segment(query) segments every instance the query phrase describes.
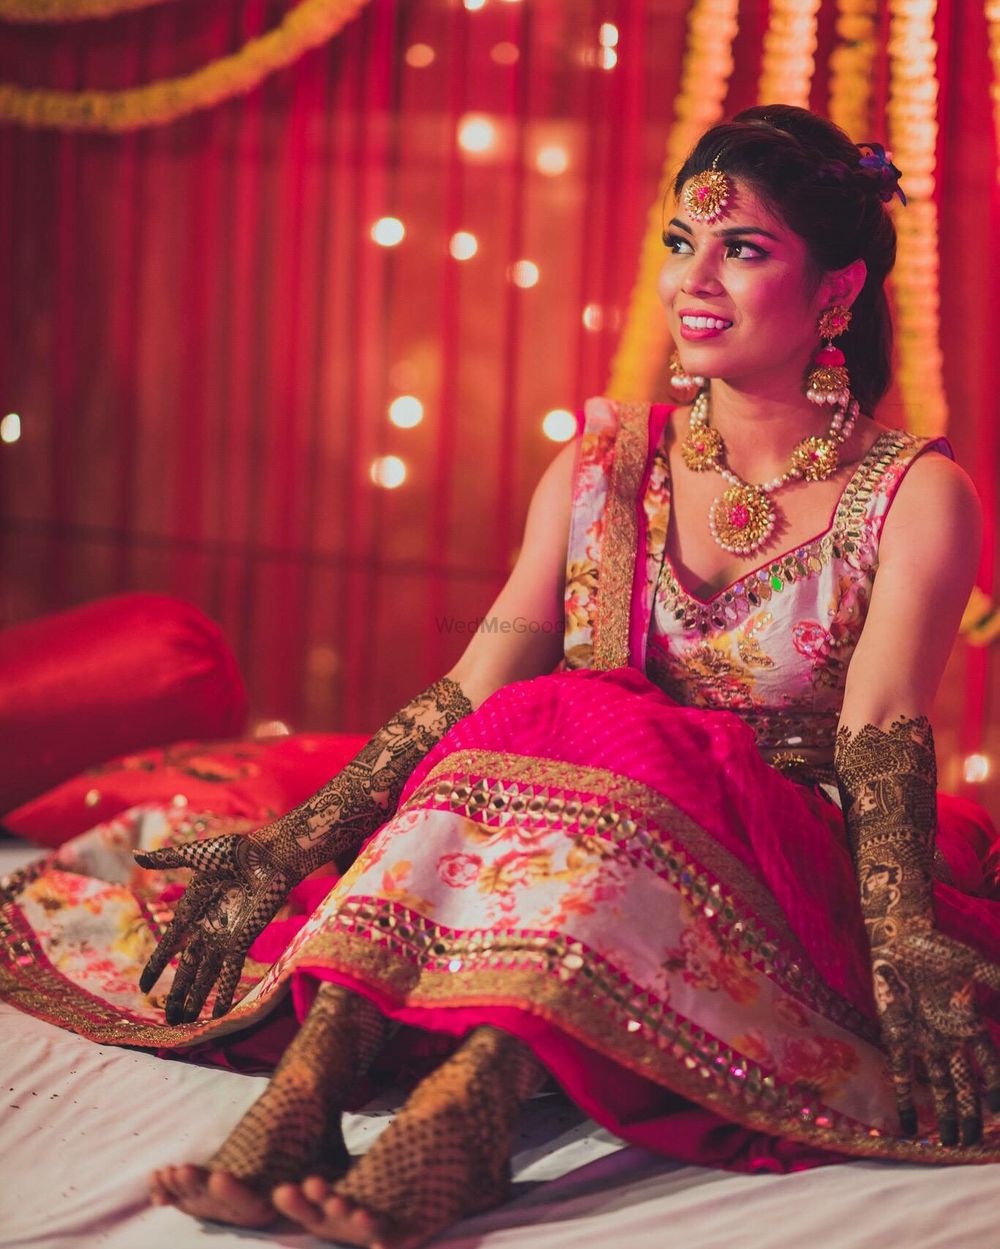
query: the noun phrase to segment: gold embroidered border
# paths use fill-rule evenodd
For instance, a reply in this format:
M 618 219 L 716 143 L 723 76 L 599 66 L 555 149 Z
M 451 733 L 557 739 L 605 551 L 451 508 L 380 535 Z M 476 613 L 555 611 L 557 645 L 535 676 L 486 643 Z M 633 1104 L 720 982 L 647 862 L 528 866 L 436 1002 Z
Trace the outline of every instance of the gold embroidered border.
M 606 507 L 605 530 L 598 581 L 598 601 L 593 640 L 593 669 L 611 669 L 627 666 L 629 661 L 629 629 L 631 596 L 638 545 L 637 502 L 648 450 L 649 404 L 644 401 L 618 404 L 620 423 L 610 477 Z
M 499 830 L 505 812 L 528 824 L 598 833 L 667 881 L 694 907 L 724 930 L 727 943 L 793 997 L 841 1027 L 874 1042 L 878 1035 L 875 1024 L 819 977 L 769 890 L 737 859 L 694 820 L 663 795 L 636 781 L 606 770 L 537 757 L 491 751 L 462 751 L 439 762 L 401 808 L 450 810 Z M 593 801 L 595 795 L 604 795 L 600 804 Z
M 351 899 L 340 909 L 337 930 L 316 933 L 296 955 L 299 965 L 326 969 L 363 980 L 396 1005 L 428 1010 L 509 1005 L 531 1013 L 622 1066 L 744 1126 L 853 1156 L 890 1158 L 926 1164 L 1000 1162 L 1000 1125 L 988 1125 L 983 1145 L 945 1149 L 929 1138 L 913 1141 L 896 1138 L 823 1104 L 811 1089 L 785 1083 L 771 1071 L 746 1058 L 665 1005 L 648 999 L 582 944 L 546 934 L 453 935 L 398 904 L 381 899 Z M 414 945 L 426 946 L 431 956 L 416 973 L 413 961 Z

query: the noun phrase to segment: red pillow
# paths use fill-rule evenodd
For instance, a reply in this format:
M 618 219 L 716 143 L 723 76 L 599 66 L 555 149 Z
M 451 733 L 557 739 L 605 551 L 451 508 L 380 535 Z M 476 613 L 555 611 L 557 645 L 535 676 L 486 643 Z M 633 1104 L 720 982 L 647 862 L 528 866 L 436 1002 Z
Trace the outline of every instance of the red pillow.
M 53 847 L 133 806 L 146 803 L 160 804 L 172 801 L 196 811 L 247 818 L 263 824 L 296 806 L 337 774 L 368 740 L 366 736 L 304 734 L 260 740 L 213 743 L 187 742 L 125 756 L 91 769 L 4 816 L 4 827 L 15 834 Z
M 241 734 L 246 718 L 246 695 L 237 664 L 219 628 L 195 607 L 163 595 L 128 594 L 106 598 L 0 631 L 0 811 L 9 811 L 83 769 L 123 753 L 188 738 L 216 738 Z

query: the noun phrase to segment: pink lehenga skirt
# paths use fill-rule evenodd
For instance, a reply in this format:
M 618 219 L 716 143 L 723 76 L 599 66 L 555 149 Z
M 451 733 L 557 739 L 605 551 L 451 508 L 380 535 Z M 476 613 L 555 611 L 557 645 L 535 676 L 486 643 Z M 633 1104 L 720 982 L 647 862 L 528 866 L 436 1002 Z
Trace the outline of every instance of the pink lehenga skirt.
M 746 1169 L 787 1170 L 854 1155 L 936 1163 L 1000 1161 L 1000 1126 L 988 1125 L 982 1146 L 943 1150 L 934 1141 L 929 1098 L 923 1108 L 926 1137 L 901 1139 L 876 1026 L 857 891 L 839 808 L 816 788 L 792 781 L 762 761 L 749 728 L 733 713 L 681 707 L 633 668 L 563 672 L 504 687 L 449 732 L 409 778 L 396 813 L 366 844 L 342 878 L 309 878 L 251 949 L 238 1003 L 224 1019 L 168 1028 L 161 1021 L 170 972 L 147 998 L 136 989 L 138 974 L 180 891 L 184 875 L 148 873 L 130 864 L 132 848 L 229 830 L 231 823 L 143 808 L 71 842 L 7 882 L 3 915 L 8 948 L 2 969 L 3 995 L 24 1009 L 98 1040 L 235 1063 L 284 1041 L 306 1012 L 319 980 L 342 982 L 371 997 L 402 1028 L 396 1053 L 490 1022 L 523 1038 L 579 1107 L 624 1139 L 683 1160 Z M 959 806 L 942 801 L 938 857 L 953 882 L 936 885 L 939 926 L 1000 959 L 1000 905 L 969 860 Z M 1000 1039 L 1000 1002 L 983 998 L 992 1031 Z

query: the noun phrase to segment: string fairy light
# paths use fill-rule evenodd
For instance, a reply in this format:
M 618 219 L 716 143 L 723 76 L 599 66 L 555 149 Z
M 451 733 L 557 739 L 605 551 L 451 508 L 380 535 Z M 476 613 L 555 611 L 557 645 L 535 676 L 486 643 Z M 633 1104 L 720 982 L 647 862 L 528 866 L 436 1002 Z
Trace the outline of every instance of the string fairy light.
M 647 224 L 641 248 L 638 275 L 630 296 L 622 333 L 612 364 L 606 393 L 625 399 L 651 399 L 655 381 L 667 351 L 669 338 L 656 284 L 663 263 L 662 222 L 661 209 L 664 198 L 671 193 L 674 175 L 701 134 L 720 119 L 733 65 L 732 46 L 738 27 L 739 0 L 694 0 L 688 17 L 685 49 L 680 83 L 657 194 L 647 216 Z
M 829 114 L 832 121 L 843 129 L 856 142 L 865 140 L 872 132 L 872 98 L 875 64 L 878 47 L 878 0 L 838 0 L 835 30 L 839 41 L 831 53 L 829 63 Z
M 761 72 L 758 84 L 758 102 L 763 103 L 782 103 L 807 108 L 815 65 L 815 53 L 817 45 L 817 18 L 820 0 L 771 0 L 768 25 L 764 38 Z
M 897 263 L 890 277 L 895 303 L 898 334 L 898 377 L 908 430 L 921 436 L 943 434 L 948 426 L 948 413 L 943 381 L 940 323 L 938 215 L 935 201 L 938 82 L 936 68 L 937 45 L 934 34 L 937 0 L 890 0 L 888 134 L 894 162 L 903 172 L 908 204 L 901 212 L 897 201 L 892 201 L 898 238 Z

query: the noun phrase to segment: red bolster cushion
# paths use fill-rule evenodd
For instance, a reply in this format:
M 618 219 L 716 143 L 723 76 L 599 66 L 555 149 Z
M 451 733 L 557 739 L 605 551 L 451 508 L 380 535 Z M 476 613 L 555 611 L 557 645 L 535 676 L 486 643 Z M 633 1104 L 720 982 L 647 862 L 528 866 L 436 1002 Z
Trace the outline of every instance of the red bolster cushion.
M 136 805 L 173 803 L 196 812 L 243 817 L 262 825 L 291 809 L 322 787 L 354 757 L 369 738 L 352 734 L 301 734 L 268 739 L 228 742 L 187 742 L 131 754 L 88 770 L 6 815 L 2 823 L 8 831 L 45 845 L 56 846 Z
M 244 728 L 247 702 L 239 667 L 218 626 L 193 606 L 164 595 L 137 593 L 110 597 L 0 630 L 0 810 L 5 813 L 88 767 L 126 752 L 194 737 L 209 738 L 238 735 Z

